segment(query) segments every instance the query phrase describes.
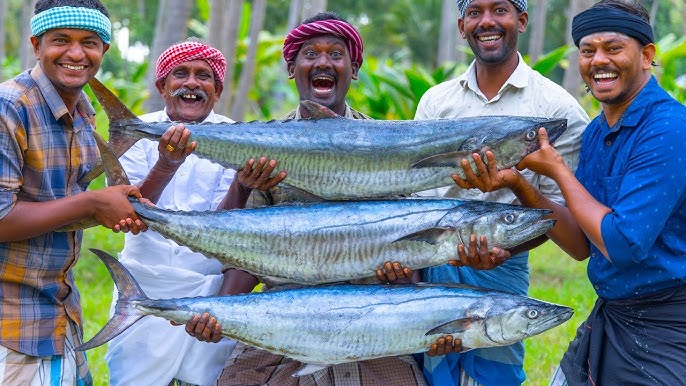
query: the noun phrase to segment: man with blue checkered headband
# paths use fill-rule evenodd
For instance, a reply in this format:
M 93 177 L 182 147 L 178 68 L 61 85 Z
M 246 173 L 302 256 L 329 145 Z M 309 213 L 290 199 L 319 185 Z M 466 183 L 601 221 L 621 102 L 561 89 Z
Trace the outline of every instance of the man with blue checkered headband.
M 566 131 L 555 143 L 560 155 L 572 169 L 577 165 L 582 134 L 589 121 L 589 117 L 571 94 L 527 65 L 518 51 L 518 39 L 528 25 L 527 0 L 458 0 L 457 5 L 459 34 L 469 45 L 474 55 L 474 60 L 463 74 L 431 88 L 421 97 L 414 119 L 460 118 L 495 115 L 507 115 L 566 119 L 568 123 Z M 423 359 L 423 372 L 429 386 L 457 385 L 462 386 L 520 386 L 526 379 L 523 363 L 524 349 L 522 342 L 503 347 L 467 350 L 455 336 L 444 336 L 417 360 Z M 464 246 L 458 246 L 459 261 L 422 270 L 422 281 L 434 283 L 460 283 L 524 295 L 528 295 L 529 279 L 528 250 L 545 242 L 547 235 L 540 237 L 527 244 L 506 251 L 489 245 L 489 241 L 481 235 L 472 235 Z M 564 197 L 554 180 L 528 170 L 519 173 L 514 169 L 495 171 L 485 165 L 494 165 L 498 162 L 490 151 L 483 157 L 475 153 L 469 158 L 477 165 L 479 173 L 474 173 L 466 159 L 460 161 L 466 178 L 453 174 L 454 185 L 417 194 L 515 204 L 522 203 L 511 189 L 506 189 L 506 179 L 516 175 L 538 189 L 543 197 L 560 204 L 564 204 Z
M 0 385 L 60 384 L 93 385 L 84 352 L 74 351 L 83 338 L 82 308 L 72 269 L 80 255 L 82 231 L 56 231 L 64 226 L 89 218 L 114 231 L 137 233 L 146 229 L 131 207 L 127 196 L 142 197 L 136 186 L 122 185 L 86 192 L 88 183 L 80 180 L 99 160 L 94 124 L 95 112 L 82 88 L 95 75 L 109 46 L 111 31 L 107 10 L 99 0 L 37 0 L 31 24 L 31 42 L 37 62 L 35 66 L 0 85 L 0 253 Z

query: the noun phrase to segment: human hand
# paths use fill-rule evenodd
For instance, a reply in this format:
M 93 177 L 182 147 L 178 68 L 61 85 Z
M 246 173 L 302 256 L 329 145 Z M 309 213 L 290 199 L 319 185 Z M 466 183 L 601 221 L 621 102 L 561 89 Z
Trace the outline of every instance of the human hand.
M 221 332 L 221 325 L 217 322 L 216 318 L 209 315 L 210 314 L 206 312 L 201 315 L 195 315 L 186 322 L 185 329 L 190 336 L 194 337 L 200 341 L 207 342 L 216 343 L 220 341 L 222 337 Z M 173 322 L 169 322 L 173 325 L 177 326 L 181 324 Z
M 550 143 L 546 129 L 540 127 L 539 132 L 539 139 L 540 149 L 526 156 L 516 167 L 519 170 L 528 169 L 536 173 L 555 179 L 555 174 L 564 170 L 568 170 L 564 160 L 557 152 Z
M 461 339 L 455 339 L 450 335 L 438 338 L 436 343 L 432 344 L 428 350 L 427 355 L 432 356 L 436 356 L 445 355 L 452 352 L 459 353 L 463 350 Z
M 457 174 L 452 174 L 451 177 L 457 185 L 464 189 L 470 189 L 475 188 L 485 192 L 492 192 L 507 187 L 513 186 L 516 182 L 519 175 L 518 171 L 510 168 L 502 170 L 497 170 L 495 155 L 490 151 L 486 151 L 487 166 L 478 153 L 471 154 L 478 173 L 475 173 L 467 159 L 461 159 L 461 167 L 465 176 L 464 179 Z
M 487 270 L 492 269 L 502 264 L 511 257 L 510 251 L 496 247 L 488 249 L 488 242 L 486 236 L 480 236 L 478 244 L 476 235 L 471 234 L 468 249 L 462 244 L 458 244 L 458 252 L 459 260 L 452 260 L 448 263 L 454 266 L 466 266 L 480 270 Z
M 377 269 L 375 272 L 377 279 L 383 283 L 410 283 L 414 272 L 408 267 L 403 267 L 400 262 L 394 262 L 386 261 L 381 269 Z
M 248 160 L 243 168 L 236 173 L 236 179 L 244 189 L 256 189 L 264 191 L 274 187 L 284 180 L 287 176 L 286 172 L 282 171 L 271 178 L 271 175 L 277 165 L 277 160 L 270 160 L 267 162 L 267 157 L 261 157 L 257 162 L 253 159 Z
M 183 123 L 179 123 L 172 126 L 163 134 L 158 143 L 159 159 L 169 165 L 181 165 L 187 156 L 193 152 L 197 145 L 196 141 L 188 143 L 191 134 L 190 130 L 186 129 Z
M 93 213 L 92 217 L 100 224 L 111 229 L 115 232 L 130 232 L 135 235 L 143 231 L 147 230 L 147 225 L 142 221 L 134 210 L 129 201 L 128 197 L 133 196 L 141 200 L 142 198 L 138 187 L 133 185 L 116 185 L 89 192 L 96 197 L 96 202 L 93 208 Z

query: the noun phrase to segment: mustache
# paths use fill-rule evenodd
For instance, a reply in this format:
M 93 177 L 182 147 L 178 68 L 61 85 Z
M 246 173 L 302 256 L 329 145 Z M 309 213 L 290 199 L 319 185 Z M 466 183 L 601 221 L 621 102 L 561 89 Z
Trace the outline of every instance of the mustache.
M 479 27 L 472 33 L 472 35 L 475 39 L 479 34 L 488 33 L 496 33 L 501 35 L 505 35 L 505 31 L 503 28 L 493 27 L 489 28 Z
M 170 96 L 175 97 L 176 97 L 184 95 L 193 95 L 198 96 L 204 99 L 208 99 L 208 94 L 201 89 L 191 89 L 185 86 L 182 87 L 171 92 L 170 91 Z

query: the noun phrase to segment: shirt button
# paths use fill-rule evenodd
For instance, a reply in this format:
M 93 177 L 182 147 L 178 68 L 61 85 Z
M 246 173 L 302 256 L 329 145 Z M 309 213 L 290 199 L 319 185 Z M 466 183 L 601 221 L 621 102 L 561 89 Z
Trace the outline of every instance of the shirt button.
M 177 249 L 175 249 L 174 252 L 175 255 L 178 255 L 179 254 L 179 250 Z
M 594 251 L 591 255 L 591 257 L 595 257 L 596 255 L 596 254 Z
M 607 146 L 611 146 L 612 145 L 612 141 L 611 140 L 607 140 L 606 143 Z
M 598 289 L 599 291 L 600 287 L 599 285 L 595 285 L 594 287 L 597 291 Z

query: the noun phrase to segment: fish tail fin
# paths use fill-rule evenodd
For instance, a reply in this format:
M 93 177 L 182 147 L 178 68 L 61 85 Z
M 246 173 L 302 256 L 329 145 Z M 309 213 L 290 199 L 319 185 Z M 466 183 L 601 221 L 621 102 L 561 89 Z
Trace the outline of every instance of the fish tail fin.
M 301 100 L 300 103 L 300 107 L 307 111 L 312 118 L 313 119 L 339 118 L 342 117 L 336 113 L 329 108 L 313 101 L 307 100 Z
M 90 249 L 90 251 L 100 258 L 106 266 L 111 275 L 118 290 L 119 297 L 115 307 L 115 311 L 113 316 L 103 328 L 92 338 L 74 349 L 79 350 L 87 350 L 102 345 L 115 337 L 125 330 L 138 320 L 147 315 L 131 306 L 132 301 L 143 301 L 148 299 L 143 291 L 130 273 L 111 255 L 103 251 L 95 249 Z
M 123 130 L 133 123 L 141 122 L 139 118 L 125 106 L 123 102 L 104 85 L 94 77 L 88 83 L 90 87 L 109 119 L 109 144 L 117 158 L 126 152 L 137 140 L 124 135 Z M 113 128 L 118 128 L 118 130 L 113 130 Z

